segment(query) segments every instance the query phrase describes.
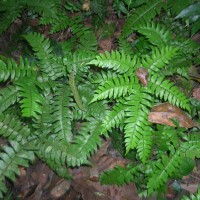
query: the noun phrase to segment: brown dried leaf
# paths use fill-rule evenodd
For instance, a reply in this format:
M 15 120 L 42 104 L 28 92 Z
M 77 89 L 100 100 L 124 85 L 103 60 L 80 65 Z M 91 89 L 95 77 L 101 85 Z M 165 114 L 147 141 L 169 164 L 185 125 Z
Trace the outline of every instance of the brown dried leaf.
M 123 185 L 122 187 L 105 185 L 101 185 L 99 182 L 99 174 L 105 171 L 113 168 L 117 165 L 124 167 L 129 163 L 129 161 L 123 158 L 118 156 L 114 156 L 110 154 L 110 151 L 108 151 L 110 143 L 110 140 L 108 140 L 103 143 L 101 148 L 98 151 L 91 159 L 92 167 L 89 167 L 83 166 L 78 169 L 74 169 L 73 172 L 73 178 L 72 185 L 76 191 L 82 194 L 82 198 L 85 200 L 119 200 L 128 199 L 135 200 L 139 200 L 139 197 L 138 197 L 136 188 L 134 184 Z
M 154 123 L 163 124 L 171 126 L 175 126 L 173 122 L 170 119 L 174 118 L 175 119 L 178 121 L 180 126 L 186 128 L 190 128 L 199 125 L 195 122 L 194 122 L 180 109 L 179 108 L 168 103 L 165 103 L 161 104 L 154 106 L 149 114 L 148 119 L 150 122 Z
M 103 53 L 105 51 L 109 51 L 107 52 L 111 51 L 112 47 L 112 38 L 110 38 L 106 39 L 100 40 L 99 45 L 101 47 L 101 51 L 99 51 Z
M 200 100 L 200 86 L 199 88 L 195 88 L 193 91 L 193 97 L 197 99 L 198 100 Z
M 139 79 L 143 86 L 147 86 L 148 82 L 148 72 L 146 68 L 140 67 L 142 68 L 138 68 L 136 71 L 136 75 Z

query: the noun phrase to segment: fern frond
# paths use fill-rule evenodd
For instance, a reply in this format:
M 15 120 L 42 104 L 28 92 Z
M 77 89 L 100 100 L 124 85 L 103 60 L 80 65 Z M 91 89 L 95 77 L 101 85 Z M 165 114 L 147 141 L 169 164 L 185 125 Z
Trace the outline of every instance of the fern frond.
M 78 51 L 92 51 L 96 52 L 97 50 L 98 43 L 96 37 L 95 33 L 91 30 L 86 31 L 80 38 L 79 41 L 79 45 L 77 47 Z
M 70 88 L 67 86 L 61 85 L 61 86 L 57 88 L 56 92 L 54 95 L 54 101 L 52 107 L 53 107 L 53 111 L 52 113 L 53 119 L 52 121 L 53 125 L 54 133 L 59 139 L 63 139 L 69 142 L 72 138 L 71 125 L 72 118 L 72 114 L 69 108 L 70 100 L 71 102 L 70 92 Z
M 104 53 L 106 54 L 101 54 L 97 56 L 95 60 L 93 60 L 87 64 L 94 65 L 95 65 L 102 68 L 106 68 L 111 69 L 117 72 L 122 74 L 126 72 L 131 69 L 133 69 L 136 64 L 137 60 L 137 58 L 135 57 L 131 58 L 130 55 L 125 55 L 122 51 L 121 53 L 117 51 L 111 51 L 111 53 L 107 52 Z
M 57 32 L 61 31 L 65 29 L 69 26 L 69 18 L 64 14 L 66 13 L 60 12 L 55 16 L 57 17 L 49 16 L 44 16 L 40 18 L 40 24 L 43 25 L 49 25 L 49 24 L 51 25 L 50 30 L 50 34 L 53 34 Z
M 5 138 L 8 138 L 10 140 L 15 140 L 15 141 L 20 143 L 24 143 L 26 139 L 30 134 L 30 129 L 26 126 L 21 124 L 23 123 L 17 119 L 17 118 L 10 115 L 2 115 L 1 113 L 0 118 L 0 135 Z
M 0 90 L 0 113 L 1 113 L 6 110 L 9 106 L 13 105 L 17 100 L 18 96 L 18 87 L 14 86 L 9 86 Z
M 3 13 L 3 17 L 1 16 L 2 17 L 0 21 L 0 34 L 1 36 L 2 32 L 6 31 L 6 30 L 15 20 L 17 18 L 20 16 L 24 6 L 23 2 L 21 0 L 17 1 L 13 0 L 9 0 L 5 1 L 1 1 L 0 4 L 0 12 Z
M 26 78 L 28 79 L 24 79 L 17 82 L 17 84 L 19 87 L 20 94 L 19 95 L 21 107 L 22 115 L 24 117 L 35 117 L 42 112 L 42 108 L 41 105 L 43 104 L 44 100 L 43 96 L 40 94 L 35 84 L 36 81 L 31 78 Z
M 174 86 L 174 83 L 169 80 L 163 80 L 166 78 L 163 76 L 159 76 L 158 78 L 158 75 L 154 74 L 150 79 L 149 84 L 148 82 L 149 86 L 148 87 L 152 89 L 155 93 L 156 97 L 159 97 L 160 99 L 164 99 L 164 101 L 168 101 L 173 105 L 177 105 L 175 106 L 180 107 L 189 111 L 191 110 L 190 107 L 189 100 L 185 95 L 184 93 L 180 91 L 178 87 Z
M 157 160 L 155 164 L 155 169 L 153 170 L 153 174 L 149 179 L 147 185 L 149 195 L 150 194 L 154 193 L 152 192 L 158 189 L 166 183 L 169 177 L 171 177 L 174 173 L 178 171 L 182 164 L 184 165 L 184 158 L 183 154 L 180 153 L 180 151 L 178 151 L 173 154 L 171 154 L 168 156 L 163 155 L 160 160 Z
M 148 69 L 149 69 L 154 72 L 156 72 L 165 67 L 165 65 L 169 63 L 169 61 L 177 55 L 179 49 L 175 48 L 168 46 L 167 46 L 165 47 L 160 48 L 162 49 L 154 48 L 153 49 L 151 56 L 147 55 L 143 58 L 141 62 L 142 62 L 142 66 L 143 66 Z
M 77 51 L 72 54 L 72 53 L 65 54 L 67 55 L 63 58 L 63 62 L 66 67 L 68 72 L 75 71 L 77 74 L 79 71 L 84 72 L 88 71 L 89 66 L 88 65 L 87 63 L 96 57 L 96 53 L 89 51 L 85 51 L 77 52 Z
M 102 83 L 95 92 L 94 96 L 91 102 L 95 102 L 95 101 L 104 99 L 109 98 L 114 98 L 114 99 L 119 97 L 126 96 L 126 95 L 131 93 L 133 89 L 133 88 L 137 88 L 140 85 L 136 83 L 138 82 L 137 81 L 133 76 L 129 77 L 125 75 L 119 75 L 112 79 L 110 79 Z
M 182 143 L 180 146 L 181 153 L 182 151 L 187 157 L 192 159 L 196 158 L 200 158 L 200 137 L 199 132 L 195 132 L 197 133 L 191 133 L 191 135 L 187 135 L 186 140 L 186 142 Z
M 41 0 L 27 1 L 25 0 L 24 2 L 25 4 L 28 8 L 30 10 L 33 12 L 38 13 L 43 16 L 52 17 L 56 17 L 56 14 L 59 13 L 57 9 L 57 8 L 59 4 L 57 3 L 61 3 L 57 0 L 56 1 L 52 0 L 45 0 L 39 1 Z
M 40 60 L 40 67 L 41 71 L 47 75 L 51 80 L 54 80 L 65 75 L 65 69 L 61 58 L 57 56 L 57 58 L 52 52 L 53 48 L 50 46 L 50 42 L 49 39 L 45 39 L 41 34 L 35 33 L 29 33 L 29 34 L 24 36 L 24 37 L 29 43 L 32 47 L 35 52 L 36 57 Z
M 70 166 L 79 166 L 84 163 L 87 163 L 88 161 L 88 157 L 97 150 L 97 147 L 101 144 L 101 140 L 100 136 L 102 133 L 102 126 L 101 122 L 94 118 L 89 118 L 87 122 L 83 123 L 83 125 L 81 128 L 80 133 L 76 136 L 75 141 L 74 139 L 75 144 L 71 146 L 67 155 L 67 164 Z
M 45 96 L 43 104 L 41 106 L 41 110 L 42 112 L 34 118 L 31 120 L 33 121 L 32 125 L 34 129 L 38 132 L 42 132 L 43 134 L 47 134 L 51 132 L 53 130 L 52 125 L 53 118 L 52 117 L 52 98 L 49 94 Z
M 125 104 L 125 100 L 121 100 L 115 104 L 112 109 L 105 118 L 102 123 L 103 123 L 102 126 L 103 126 L 105 131 L 109 131 L 110 129 L 115 127 L 119 127 L 120 124 L 123 120 L 125 116 L 125 112 L 126 108 Z
M 12 59 L 8 59 L 6 63 L 1 60 L 0 61 L 0 82 L 4 82 L 8 80 L 15 81 L 21 78 L 29 76 L 36 74 L 36 68 L 34 66 L 30 66 L 27 59 L 26 58 L 24 62 L 21 56 L 19 65 Z
M 70 29 L 72 33 L 76 37 L 78 45 L 77 44 L 76 50 L 79 51 L 85 51 L 83 50 L 90 51 L 97 51 L 97 44 L 98 44 L 94 31 L 90 28 L 85 26 L 83 22 L 83 21 L 80 16 L 78 16 L 71 18 L 71 21 L 69 23 Z
M 123 184 L 127 184 L 134 181 L 134 175 L 136 174 L 138 170 L 138 166 L 128 165 L 124 168 L 120 166 L 116 166 L 114 169 L 107 171 L 104 173 L 100 175 L 100 180 L 101 184 L 107 184 L 112 185 L 117 184 L 118 186 L 122 186 Z
M 134 56 L 134 52 L 132 47 L 130 43 L 128 43 L 127 39 L 122 37 L 120 37 L 118 41 L 119 49 L 120 52 L 123 52 L 127 55 L 129 55 L 133 57 Z
M 149 155 L 151 147 L 151 143 L 152 144 L 150 135 L 152 134 L 150 129 L 146 127 L 150 125 L 147 118 L 149 111 L 149 110 L 152 106 L 153 97 L 152 99 L 152 97 L 145 88 L 140 88 L 136 90 L 134 90 L 133 94 L 126 98 L 126 107 L 127 105 L 126 111 L 125 130 L 125 138 L 126 152 L 128 153 L 130 149 L 138 148 L 139 151 L 141 156 L 143 155 L 145 157 L 141 157 L 142 161 L 146 161 L 145 160 Z M 144 147 L 143 151 L 147 151 L 142 154 L 141 152 L 142 150 L 142 146 Z M 144 140 L 141 143 L 140 140 Z M 149 146 L 148 148 L 146 147 Z
M 140 7 L 129 16 L 125 24 L 124 25 L 122 32 L 122 37 L 127 37 L 131 34 L 135 27 L 136 26 L 139 24 L 142 24 L 146 22 L 148 23 L 152 19 L 158 14 L 159 14 L 162 7 L 163 7 L 164 3 L 162 0 L 150 0 L 145 4 Z
M 35 158 L 34 153 L 26 149 L 29 147 L 29 143 L 24 143 L 26 144 L 21 145 L 17 142 L 12 140 L 13 141 L 9 141 L 11 146 L 7 146 L 3 147 L 3 152 L 0 153 L 0 185 L 3 187 L 0 187 L 0 197 L 4 196 L 3 195 L 3 192 L 6 192 L 5 182 L 5 178 L 7 178 L 11 180 L 11 181 L 15 181 L 16 177 L 16 175 L 20 175 L 20 172 L 18 166 L 28 167 L 29 166 L 29 162 L 34 160 Z
M 140 33 L 144 35 L 149 41 L 151 43 L 159 47 L 162 47 L 167 45 L 171 42 L 172 38 L 172 34 L 168 29 L 161 25 L 157 23 L 153 23 L 154 22 L 150 23 L 146 23 L 148 24 L 143 23 L 138 25 L 135 29 Z

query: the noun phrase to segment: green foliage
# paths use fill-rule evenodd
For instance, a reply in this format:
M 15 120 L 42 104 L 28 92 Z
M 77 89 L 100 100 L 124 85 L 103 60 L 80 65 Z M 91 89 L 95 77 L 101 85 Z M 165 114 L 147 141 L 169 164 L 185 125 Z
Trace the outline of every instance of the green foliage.
M 67 35 L 66 40 L 58 43 L 49 38 L 50 35 L 38 33 L 39 30 L 24 32 L 21 38 L 33 51 L 35 61 L 30 61 L 30 57 L 25 55 L 18 60 L 11 58 L 0 57 L 0 80 L 1 84 L 0 97 L 0 136 L 8 140 L 8 145 L 2 148 L 0 154 L 0 199 L 6 191 L 6 179 L 15 180 L 16 175 L 19 175 L 19 166 L 27 167 L 34 160 L 35 156 L 43 161 L 61 177 L 70 178 L 69 167 L 78 167 L 84 164 L 90 164 L 89 157 L 98 150 L 102 138 L 111 135 L 120 147 L 120 152 L 123 156 L 131 159 L 133 163 L 124 167 L 118 166 L 100 176 L 100 181 L 104 184 L 121 184 L 135 182 L 139 192 L 145 196 L 165 191 L 167 180 L 180 177 L 189 174 L 194 166 L 194 160 L 200 158 L 200 139 L 198 129 L 189 129 L 152 124 L 148 120 L 149 113 L 155 104 L 167 102 L 184 110 L 189 116 L 198 118 L 198 103 L 193 101 L 174 84 L 173 77 L 181 77 L 190 78 L 188 74 L 189 68 L 197 63 L 195 58 L 198 54 L 199 47 L 190 39 L 185 38 L 176 31 L 170 30 L 170 24 L 163 23 L 165 18 L 174 22 L 173 26 L 177 25 L 183 27 L 182 22 L 178 23 L 174 16 L 186 8 L 190 10 L 192 2 L 188 0 L 182 5 L 169 1 L 158 0 L 114 1 L 113 7 L 118 14 L 125 14 L 127 18 L 123 27 L 121 35 L 118 39 L 116 49 L 109 52 L 98 53 L 98 45 L 97 34 L 93 30 L 100 25 L 107 15 L 107 1 L 90 0 L 91 8 L 88 12 L 82 12 L 82 1 L 68 1 L 62 4 L 60 0 L 40 1 L 16 1 L 10 0 L 0 2 L 0 13 L 2 17 L 0 24 L 0 33 L 4 32 L 14 21 L 28 11 L 32 13 L 36 13 L 39 20 L 40 27 L 49 26 L 49 34 L 58 33 Z M 146 84 L 143 83 L 141 78 L 144 74 L 137 75 L 140 68 L 146 72 Z M 84 26 L 84 19 L 91 19 L 93 27 Z M 74 18 L 69 12 L 75 13 Z M 186 16 L 192 17 L 191 13 Z M 182 13 L 179 17 L 183 17 Z
M 198 187 L 198 191 L 194 194 L 189 196 L 191 197 L 189 197 L 183 196 L 181 200 L 198 200 L 200 197 L 200 187 Z

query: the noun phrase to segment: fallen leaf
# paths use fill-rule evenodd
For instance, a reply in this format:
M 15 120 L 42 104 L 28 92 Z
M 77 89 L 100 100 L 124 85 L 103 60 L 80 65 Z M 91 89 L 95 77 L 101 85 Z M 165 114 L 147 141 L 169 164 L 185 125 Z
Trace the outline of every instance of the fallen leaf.
M 148 121 L 153 122 L 151 123 L 163 124 L 171 126 L 175 126 L 175 124 L 169 119 L 176 119 L 179 123 L 180 126 L 186 128 L 191 128 L 199 125 L 197 123 L 192 121 L 181 109 L 168 103 L 164 103 L 162 104 L 161 104 L 154 106 L 149 114 L 148 119 Z
M 193 97 L 197 99 L 198 100 L 200 100 L 200 86 L 199 88 L 195 88 L 193 91 Z
M 147 86 L 148 82 L 148 72 L 146 68 L 140 67 L 142 68 L 138 68 L 136 71 L 136 75 L 139 79 L 141 83 L 143 86 Z

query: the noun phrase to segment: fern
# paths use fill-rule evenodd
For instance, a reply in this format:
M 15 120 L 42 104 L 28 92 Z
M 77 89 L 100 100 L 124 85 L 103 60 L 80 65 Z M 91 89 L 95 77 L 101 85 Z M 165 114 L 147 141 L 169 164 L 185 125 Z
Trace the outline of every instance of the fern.
M 150 23 L 146 24 L 139 24 L 135 29 L 140 33 L 146 36 L 150 42 L 151 43 L 159 47 L 165 46 L 170 43 L 170 42 L 172 39 L 172 33 L 167 29 L 163 26 L 158 24 L 158 23 Z
M 68 142 L 71 141 L 72 135 L 71 130 L 71 126 L 72 114 L 70 110 L 69 111 L 69 106 L 71 98 L 70 99 L 69 92 L 70 92 L 69 87 L 68 87 L 61 85 L 61 87 L 59 87 L 54 95 L 53 110 L 53 124 L 54 134 L 60 139 L 62 139 L 68 141 Z
M 133 95 L 130 95 L 130 96 L 126 98 L 126 103 L 127 107 L 126 112 L 127 119 L 125 120 L 125 124 L 126 124 L 124 128 L 125 130 L 125 138 L 126 152 L 129 152 L 130 149 L 133 149 L 138 146 L 139 148 L 139 152 L 141 152 L 142 145 L 145 146 L 144 144 L 140 143 L 139 147 L 138 145 L 141 139 L 142 141 L 143 134 L 147 134 L 147 135 L 151 134 L 151 131 L 147 128 L 145 127 L 150 125 L 148 121 L 147 117 L 149 110 L 149 109 L 152 105 L 152 98 L 148 93 L 146 90 L 141 88 L 134 91 Z M 142 159 L 144 162 L 147 156 L 150 152 L 148 147 L 143 150 L 148 152 L 143 155 L 146 155 Z M 151 146 L 151 141 L 150 137 L 146 137 L 146 139 L 149 139 L 147 143 L 147 145 Z
M 112 51 L 111 53 L 105 52 L 105 55 L 103 54 L 96 56 L 96 59 L 88 63 L 88 64 L 92 65 L 96 65 L 100 67 L 105 68 L 112 69 L 119 73 L 123 73 L 127 72 L 130 68 L 134 67 L 136 63 L 136 57 L 131 58 L 129 55 L 125 55 L 122 51 L 122 53 L 119 53 L 117 50 L 116 52 Z
M 161 9 L 164 5 L 163 1 L 159 0 L 152 0 L 150 1 L 149 1 L 145 4 L 137 9 L 135 12 L 131 13 L 126 22 L 123 28 L 122 37 L 127 37 L 131 34 L 134 29 L 134 27 L 138 25 L 138 24 L 142 24 L 146 22 L 148 22 L 152 19 L 158 14 L 159 14 Z
M 130 164 L 125 167 L 127 168 L 120 167 L 122 166 L 117 166 L 113 169 L 106 172 L 102 174 L 101 174 L 100 178 L 100 182 L 103 184 L 109 184 L 113 185 L 116 184 L 120 186 L 124 184 L 125 183 L 127 184 L 133 181 L 134 181 L 134 175 L 138 173 L 139 169 L 138 170 L 139 166 L 134 166 Z
M 15 86 L 9 86 L 5 88 L 0 90 L 0 105 L 3 105 L 0 108 L 0 112 L 2 113 L 4 111 L 10 106 L 14 104 L 17 100 L 18 96 L 18 88 Z
M 16 175 L 20 175 L 20 172 L 18 166 L 28 167 L 30 161 L 33 161 L 35 157 L 33 152 L 26 149 L 29 147 L 30 149 L 30 143 L 24 143 L 23 146 L 19 143 L 15 141 L 11 140 L 10 141 L 10 145 L 12 146 L 7 146 L 3 147 L 3 152 L 0 153 L 0 177 L 0 186 L 1 184 L 0 191 L 0 198 L 4 197 L 3 196 L 3 191 L 4 193 L 7 191 L 5 185 L 5 178 L 9 178 L 10 180 L 15 181 L 16 177 Z
M 177 172 L 178 170 L 184 162 L 184 156 L 178 151 L 173 155 L 174 154 L 167 156 L 162 156 L 161 159 L 156 162 L 154 166 L 155 166 L 154 172 L 153 174 L 149 180 L 147 186 L 149 194 L 152 194 L 154 190 L 158 190 L 166 181 L 169 177 L 173 175 L 173 173 Z
M 82 129 L 81 127 L 80 133 L 76 136 L 75 141 L 74 139 L 75 144 L 69 151 L 67 158 L 67 164 L 71 166 L 79 166 L 84 163 L 88 163 L 87 159 L 91 154 L 92 153 L 97 150 L 97 148 L 101 143 L 100 134 L 101 136 L 102 132 L 101 122 L 94 118 L 89 118 L 87 122 L 84 123 Z
M 104 129 L 102 130 L 108 131 L 112 128 L 116 127 L 120 127 L 119 126 L 122 122 L 125 116 L 125 114 L 126 106 L 124 106 L 125 102 L 126 101 L 122 100 L 118 102 L 113 106 L 112 111 L 110 111 L 103 121 L 103 125 Z
M 0 81 L 3 82 L 8 81 L 6 80 L 14 81 L 19 80 L 17 79 L 33 75 L 34 76 L 36 71 L 36 67 L 32 66 L 30 66 L 27 59 L 26 58 L 25 63 L 21 57 L 20 56 L 20 61 L 19 65 L 12 59 L 8 59 L 6 63 L 1 60 L 0 61 L 0 70 L 1 74 L 0 77 Z
M 30 129 L 26 126 L 22 126 L 22 122 L 17 119 L 16 117 L 12 117 L 11 115 L 2 115 L 1 113 L 0 118 L 0 135 L 10 140 L 13 140 L 20 143 L 20 142 L 24 143 L 26 139 L 30 136 Z
M 189 112 L 191 108 L 190 107 L 188 98 L 169 80 L 164 80 L 164 77 L 162 76 L 158 77 L 155 73 L 151 78 L 149 83 L 149 87 L 155 92 L 155 95 L 161 99 L 167 100 L 172 104 L 177 106 L 188 110 Z
M 25 79 L 21 80 L 16 84 L 18 84 L 20 93 L 19 98 L 21 98 L 20 102 L 21 106 L 22 114 L 23 117 L 37 117 L 38 114 L 42 112 L 41 107 L 42 103 L 43 105 L 44 100 L 43 98 L 36 87 L 33 79 L 29 78 L 30 79 Z
M 59 57 L 56 59 L 52 52 L 53 49 L 52 48 L 50 45 L 50 43 L 49 39 L 45 39 L 44 36 L 41 35 L 37 33 L 31 33 L 29 34 L 24 36 L 24 37 L 30 44 L 35 52 L 35 54 L 40 61 L 40 67 L 41 71 L 47 75 L 50 79 L 54 80 L 59 77 L 61 77 L 65 75 L 65 69 L 62 61 Z
M 23 2 L 21 1 L 10 0 L 8 1 L 1 1 L 0 4 L 0 10 L 3 14 L 4 12 L 3 18 L 1 18 L 0 23 L 0 35 L 4 31 L 13 23 L 15 19 L 21 15 L 21 12 L 23 8 Z
M 93 102 L 97 100 L 100 100 L 108 98 L 118 98 L 124 96 L 131 93 L 133 88 L 135 87 L 137 88 L 138 86 L 137 81 L 133 78 L 131 77 L 118 75 L 116 78 L 110 79 L 104 82 L 104 84 L 98 87 L 94 96 L 94 97 L 91 102 Z
M 176 48 L 171 47 L 169 46 L 164 47 L 160 49 L 156 48 L 155 47 L 152 51 L 152 55 L 151 56 L 147 55 L 143 58 L 141 62 L 142 62 L 142 66 L 149 69 L 154 72 L 156 72 L 165 67 L 165 65 L 169 63 L 170 60 L 176 56 L 178 52 L 177 53 L 178 49 Z

